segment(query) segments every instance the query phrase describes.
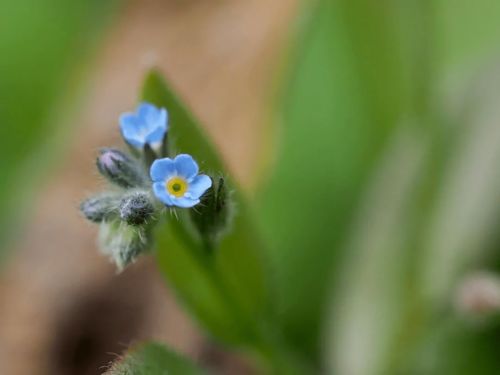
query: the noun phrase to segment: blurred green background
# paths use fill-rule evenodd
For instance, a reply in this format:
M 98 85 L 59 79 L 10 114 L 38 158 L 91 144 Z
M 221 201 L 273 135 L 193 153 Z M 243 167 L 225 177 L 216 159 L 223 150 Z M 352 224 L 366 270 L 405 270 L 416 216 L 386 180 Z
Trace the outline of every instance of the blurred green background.
M 58 148 L 55 132 L 59 132 L 56 124 L 73 106 L 81 85 L 81 75 L 91 61 L 89 56 L 98 43 L 105 23 L 111 20 L 112 9 L 116 9 L 117 1 L 82 1 L 70 2 L 54 0 L 42 1 L 0 2 L 0 48 L 2 57 L 0 61 L 1 87 L 0 92 L 1 144 L 2 154 L 0 167 L 2 174 L 0 185 L 0 207 L 1 215 L 0 238 L 8 237 L 12 221 L 16 219 L 18 207 L 24 200 L 24 196 L 17 193 L 30 194 L 27 180 L 43 178 L 45 165 L 37 163 L 49 160 L 51 151 L 47 145 Z
M 132 341 L 146 338 L 163 341 L 217 373 L 255 373 L 252 362 L 203 338 L 176 308 L 162 281 L 146 274 L 166 272 L 181 296 L 197 293 L 197 272 L 183 257 L 183 247 L 160 238 L 159 272 L 150 258 L 117 277 L 98 255 L 92 240 L 96 232 L 77 217 L 78 200 L 99 186 L 91 169 L 96 148 L 119 143 L 116 116 L 134 106 L 148 68 L 156 65 L 202 123 L 242 190 L 237 199 L 244 215 L 223 247 L 220 269 L 255 319 L 276 324 L 284 347 L 323 374 L 494 374 L 500 370 L 496 347 L 500 340 L 497 311 L 500 307 L 499 265 L 500 183 L 500 2 L 491 0 L 382 1 L 340 0 L 209 3 L 198 1 L 92 1 L 28 0 L 15 3 L 0 0 L 0 239 L 3 275 L 0 279 L 0 308 L 13 328 L 0 335 L 0 373 L 34 373 L 19 360 L 29 355 L 41 373 L 101 373 L 109 352 L 120 352 Z M 188 126 L 182 148 L 205 159 L 210 168 L 219 167 L 219 161 Z M 198 310 L 204 303 L 193 302 L 189 309 L 221 342 L 237 341 L 228 327 L 216 328 Z M 260 285 L 252 262 L 256 253 L 263 258 L 268 284 Z M 53 338 L 55 320 L 72 327 L 68 341 Z M 138 292 L 125 299 L 121 292 L 131 285 L 155 290 L 145 297 Z M 47 331 L 25 324 L 40 313 Z M 268 293 L 273 297 L 272 319 L 264 302 Z M 144 94 L 153 100 L 162 96 L 152 89 Z M 105 291 L 113 296 L 111 305 L 104 305 Z M 70 301 L 47 308 L 45 301 Z M 112 312 L 120 317 L 112 322 L 103 319 Z

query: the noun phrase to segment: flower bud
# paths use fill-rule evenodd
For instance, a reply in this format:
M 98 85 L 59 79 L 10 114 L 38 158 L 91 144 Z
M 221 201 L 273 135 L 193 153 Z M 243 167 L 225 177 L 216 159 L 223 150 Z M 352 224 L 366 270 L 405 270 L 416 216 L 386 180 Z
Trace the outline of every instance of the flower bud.
M 116 220 L 109 222 L 102 222 L 100 226 L 99 241 L 102 253 L 108 256 L 116 265 L 120 272 L 127 266 L 135 261 L 140 254 L 146 251 L 148 244 L 148 239 L 144 227 L 134 227 Z
M 116 216 L 118 212 L 118 207 L 119 199 L 116 195 L 106 194 L 108 195 L 103 195 L 92 197 L 82 202 L 80 206 L 80 210 L 88 220 L 97 223 L 110 218 Z
M 460 283 L 457 289 L 455 297 L 455 304 L 458 310 L 464 315 L 477 317 L 500 312 L 500 279 L 497 275 L 485 272 L 476 272 L 465 277 Z
M 191 215 L 194 223 L 204 241 L 212 247 L 222 234 L 226 231 L 230 221 L 231 215 L 231 208 L 230 199 L 224 178 L 222 177 L 213 180 L 213 184 L 200 199 L 200 203 L 195 210 L 191 210 Z
M 144 224 L 153 216 L 154 212 L 154 207 L 152 202 L 148 193 L 144 192 L 135 192 L 124 197 L 123 197 L 120 203 L 120 218 L 128 224 L 131 225 L 140 225 Z
M 137 187 L 145 184 L 146 178 L 139 164 L 133 159 L 125 153 L 121 151 L 113 149 L 105 148 L 100 151 L 100 156 L 98 157 L 96 162 L 99 172 L 111 182 L 119 186 L 126 188 Z

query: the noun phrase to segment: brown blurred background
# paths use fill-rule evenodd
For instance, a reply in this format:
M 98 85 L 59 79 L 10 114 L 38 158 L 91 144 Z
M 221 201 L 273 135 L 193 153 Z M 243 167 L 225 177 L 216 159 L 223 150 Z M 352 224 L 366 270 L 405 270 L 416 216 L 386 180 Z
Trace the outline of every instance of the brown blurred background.
M 203 1 L 185 0 L 135 0 L 125 6 L 107 31 L 91 69 L 82 102 L 71 126 L 75 128 L 59 161 L 44 184 L 39 185 L 31 216 L 25 225 L 0 278 L 0 374 L 99 374 L 135 340 L 156 339 L 167 343 L 221 373 L 234 374 L 253 373 L 242 360 L 226 354 L 205 338 L 182 311 L 150 258 L 142 259 L 118 276 L 113 266 L 99 254 L 95 244 L 97 227 L 87 224 L 79 215 L 77 207 L 82 197 L 103 187 L 94 169 L 94 157 L 100 147 L 120 144 L 117 122 L 118 114 L 134 108 L 143 75 L 148 67 L 155 65 L 167 76 L 206 126 L 231 168 L 247 190 L 251 190 L 261 135 L 267 116 L 265 104 L 271 94 L 275 71 L 280 63 L 298 0 Z

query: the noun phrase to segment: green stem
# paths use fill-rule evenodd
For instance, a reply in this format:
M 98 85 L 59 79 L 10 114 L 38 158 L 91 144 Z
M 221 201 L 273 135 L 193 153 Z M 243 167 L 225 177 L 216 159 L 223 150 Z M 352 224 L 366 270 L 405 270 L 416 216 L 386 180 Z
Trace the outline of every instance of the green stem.
M 240 304 L 219 274 L 215 262 L 217 250 L 213 242 L 202 239 L 195 240 L 186 226 L 184 219 L 175 222 L 175 229 L 195 259 L 210 281 L 214 289 L 218 291 L 228 310 L 234 318 L 236 325 L 241 331 L 242 340 L 241 344 L 247 353 L 251 353 L 257 356 L 263 368 L 263 373 L 276 374 L 312 374 L 317 373 L 309 363 L 288 346 L 276 322 L 266 317 L 250 315 Z
M 227 303 L 227 305 L 232 311 L 238 322 L 238 326 L 246 328 L 245 337 L 248 337 L 248 342 L 245 343 L 250 352 L 254 352 L 264 364 L 265 372 L 271 374 L 310 374 L 317 373 L 310 364 L 301 358 L 299 354 L 292 351 L 284 341 L 276 323 L 264 320 L 263 317 L 257 318 L 248 315 L 233 296 L 223 281 L 219 276 L 216 269 L 213 256 L 204 256 L 204 263 L 213 284 Z M 207 254 L 213 254 L 213 251 Z

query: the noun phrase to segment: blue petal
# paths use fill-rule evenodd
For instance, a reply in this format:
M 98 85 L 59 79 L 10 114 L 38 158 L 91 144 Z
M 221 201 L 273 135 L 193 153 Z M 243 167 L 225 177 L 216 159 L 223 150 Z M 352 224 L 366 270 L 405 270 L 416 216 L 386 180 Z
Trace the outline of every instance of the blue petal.
M 165 108 L 161 108 L 159 112 L 158 123 L 166 130 L 164 131 L 168 130 L 168 113 L 166 109 Z
M 153 185 L 153 191 L 156 197 L 167 206 L 173 206 L 174 204 L 171 199 L 169 194 L 167 193 L 165 185 L 163 182 L 155 182 Z
M 137 116 L 141 121 L 145 130 L 149 133 L 153 132 L 160 128 L 166 131 L 167 129 L 167 124 L 168 116 L 167 111 L 163 108 L 158 108 L 151 104 L 147 103 L 142 103 L 137 110 Z
M 128 143 L 137 148 L 142 148 L 146 142 L 152 145 L 161 143 L 168 128 L 168 112 L 163 108 L 158 108 L 149 103 L 143 103 L 138 106 L 136 113 L 125 113 L 120 118 L 120 126 L 123 137 Z
M 172 200 L 173 205 L 183 208 L 189 208 L 194 206 L 201 202 L 200 201 L 199 199 L 193 199 L 186 197 L 182 197 L 178 198 L 170 196 L 171 202 Z
M 194 178 L 191 182 L 187 194 L 186 192 L 186 197 L 189 197 L 193 199 L 197 199 L 201 197 L 212 185 L 212 180 L 208 175 L 200 174 Z
M 150 174 L 151 178 L 154 182 L 159 182 L 159 181 L 163 182 L 167 180 L 170 176 L 176 174 L 175 168 L 175 164 L 173 160 L 169 158 L 159 159 L 155 160 L 151 166 L 150 170 Z
M 177 172 L 181 176 L 185 178 L 190 182 L 193 177 L 197 175 L 199 169 L 197 164 L 191 156 L 187 154 L 178 154 L 174 160 Z
M 137 118 L 133 114 L 125 113 L 120 116 L 120 127 L 123 138 L 130 144 L 136 147 L 140 148 L 144 145 L 145 141 L 143 134 L 139 131 L 140 129 Z
M 143 119 L 147 122 L 155 122 L 158 117 L 158 114 L 159 110 L 153 105 L 149 103 L 145 102 L 142 102 L 137 108 L 136 112 L 138 117 Z
M 148 134 L 145 138 L 146 143 L 151 144 L 160 143 L 164 140 L 163 139 L 167 129 L 159 127 L 157 129 Z

